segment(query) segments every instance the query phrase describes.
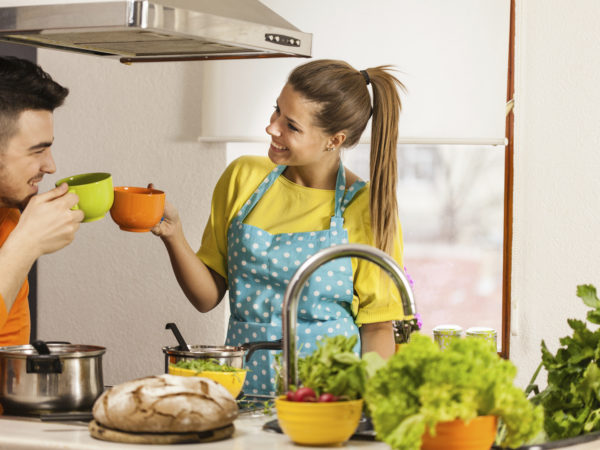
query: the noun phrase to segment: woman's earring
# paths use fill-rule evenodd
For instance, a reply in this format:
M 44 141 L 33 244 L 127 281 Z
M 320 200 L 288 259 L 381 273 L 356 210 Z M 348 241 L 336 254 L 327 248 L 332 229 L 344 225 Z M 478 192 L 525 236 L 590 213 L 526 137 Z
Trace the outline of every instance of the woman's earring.
M 328 147 L 326 150 L 329 152 L 334 151 L 335 149 L 335 147 Z

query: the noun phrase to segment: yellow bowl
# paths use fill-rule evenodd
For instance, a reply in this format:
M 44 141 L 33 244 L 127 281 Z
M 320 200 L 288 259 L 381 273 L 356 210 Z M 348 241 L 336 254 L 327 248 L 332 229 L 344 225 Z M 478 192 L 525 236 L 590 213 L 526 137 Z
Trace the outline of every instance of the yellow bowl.
M 285 396 L 279 396 L 275 402 L 278 421 L 283 432 L 289 436 L 294 443 L 306 445 L 330 445 L 343 443 L 349 439 L 355 431 L 359 424 L 363 406 L 363 399 L 358 400 L 331 402 L 300 402 L 288 401 Z
M 235 399 L 241 392 L 246 376 L 247 370 L 242 370 L 226 372 L 216 371 L 206 371 L 198 372 L 194 370 L 181 368 L 169 365 L 169 374 L 183 376 L 197 376 L 212 379 L 225 387 Z

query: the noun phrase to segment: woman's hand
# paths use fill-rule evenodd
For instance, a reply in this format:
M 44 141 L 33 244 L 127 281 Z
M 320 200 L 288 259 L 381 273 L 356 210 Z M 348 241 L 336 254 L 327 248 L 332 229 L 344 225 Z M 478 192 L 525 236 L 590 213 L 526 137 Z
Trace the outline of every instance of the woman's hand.
M 162 238 L 167 239 L 175 235 L 177 231 L 181 229 L 181 223 L 177 209 L 169 202 L 165 200 L 165 205 L 161 221 L 154 226 L 151 230 L 153 234 Z M 152 183 L 148 184 L 148 188 L 154 189 L 154 187 Z

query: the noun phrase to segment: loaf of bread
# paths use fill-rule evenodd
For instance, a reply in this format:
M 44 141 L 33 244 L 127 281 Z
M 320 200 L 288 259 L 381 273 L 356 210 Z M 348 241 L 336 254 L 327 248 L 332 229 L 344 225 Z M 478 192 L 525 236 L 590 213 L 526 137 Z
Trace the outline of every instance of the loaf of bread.
M 104 392 L 95 402 L 93 408 L 93 418 L 101 425 L 118 430 L 133 432 L 169 432 L 173 433 L 190 432 L 199 432 L 223 427 L 232 423 L 239 414 L 237 403 L 226 388 L 212 380 L 200 377 L 187 377 L 164 374 L 159 376 L 152 376 L 129 381 L 115 386 Z

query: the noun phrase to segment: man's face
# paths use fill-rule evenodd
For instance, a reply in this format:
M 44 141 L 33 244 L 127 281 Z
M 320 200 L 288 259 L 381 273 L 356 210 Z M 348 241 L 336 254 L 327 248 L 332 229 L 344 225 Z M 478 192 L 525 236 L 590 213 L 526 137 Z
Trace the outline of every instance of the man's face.
M 38 184 L 46 173 L 54 173 L 56 169 L 50 148 L 54 139 L 53 132 L 53 113 L 45 110 L 25 110 L 20 115 L 17 124 L 17 132 L 0 151 L 0 207 L 16 207 L 23 210 L 31 198 L 38 193 Z

